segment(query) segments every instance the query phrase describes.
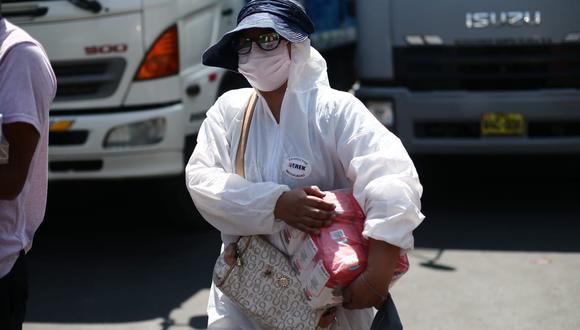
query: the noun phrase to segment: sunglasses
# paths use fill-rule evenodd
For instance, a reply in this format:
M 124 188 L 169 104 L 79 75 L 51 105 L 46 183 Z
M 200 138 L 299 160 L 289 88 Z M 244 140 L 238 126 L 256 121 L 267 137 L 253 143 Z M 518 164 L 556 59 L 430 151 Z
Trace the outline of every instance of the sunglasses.
M 277 48 L 283 39 L 277 32 L 270 32 L 259 35 L 257 38 L 242 37 L 237 40 L 234 45 L 236 50 L 239 55 L 244 55 L 249 54 L 252 48 L 252 44 L 255 42 L 259 48 L 265 51 L 271 51 Z

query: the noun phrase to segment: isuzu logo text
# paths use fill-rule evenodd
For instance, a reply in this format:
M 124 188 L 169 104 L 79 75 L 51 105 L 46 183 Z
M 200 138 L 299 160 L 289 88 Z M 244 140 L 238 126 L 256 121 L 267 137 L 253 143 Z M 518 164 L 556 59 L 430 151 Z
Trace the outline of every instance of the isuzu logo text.
M 501 12 L 480 12 L 466 13 L 466 19 L 465 23 L 467 28 L 508 27 L 537 26 L 541 24 L 541 11 L 509 11 Z

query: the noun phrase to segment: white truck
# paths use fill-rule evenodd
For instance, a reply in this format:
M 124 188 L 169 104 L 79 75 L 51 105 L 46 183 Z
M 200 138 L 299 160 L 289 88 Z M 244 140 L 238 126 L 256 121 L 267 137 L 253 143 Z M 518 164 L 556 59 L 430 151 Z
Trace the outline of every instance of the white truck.
M 239 75 L 201 65 L 202 52 L 236 24 L 236 16 L 245 0 L 27 0 L 2 0 L 2 16 L 24 29 L 42 43 L 49 57 L 58 80 L 58 91 L 50 113 L 49 180 L 116 179 L 162 177 L 174 178 L 176 199 L 193 206 L 182 181 L 184 165 L 195 144 L 195 136 L 208 109 L 220 93 L 244 83 Z

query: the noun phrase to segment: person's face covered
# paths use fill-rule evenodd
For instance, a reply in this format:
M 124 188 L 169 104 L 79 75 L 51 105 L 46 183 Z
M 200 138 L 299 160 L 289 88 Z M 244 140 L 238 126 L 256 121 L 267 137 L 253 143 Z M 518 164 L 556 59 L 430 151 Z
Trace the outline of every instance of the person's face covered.
M 239 57 L 238 64 L 238 70 L 249 82 L 252 86 L 261 91 L 267 92 L 275 90 L 281 87 L 288 79 L 291 60 L 290 57 L 290 43 L 272 29 L 252 28 L 241 32 L 236 45 Z

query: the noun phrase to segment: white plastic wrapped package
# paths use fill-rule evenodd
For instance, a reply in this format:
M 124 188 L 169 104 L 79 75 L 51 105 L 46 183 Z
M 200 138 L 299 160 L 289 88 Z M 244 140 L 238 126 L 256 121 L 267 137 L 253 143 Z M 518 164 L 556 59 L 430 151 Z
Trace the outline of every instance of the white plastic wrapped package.
M 293 227 L 287 226 L 277 233 L 269 237 L 271 243 L 277 248 L 288 256 L 293 256 L 301 245 L 305 241 L 307 237 L 306 233 L 300 230 Z
M 349 189 L 326 192 L 325 200 L 336 205 L 336 216 L 332 224 L 328 227 L 321 228 L 320 235 L 309 235 L 298 248 L 292 259 L 292 263 L 299 275 L 299 279 L 308 298 L 310 306 L 315 309 L 323 309 L 342 304 L 342 289 L 350 284 L 366 268 L 368 252 L 368 240 L 363 237 L 362 233 L 364 226 L 365 215 Z M 407 271 L 409 266 L 407 257 L 403 253 L 398 261 L 391 285 Z

